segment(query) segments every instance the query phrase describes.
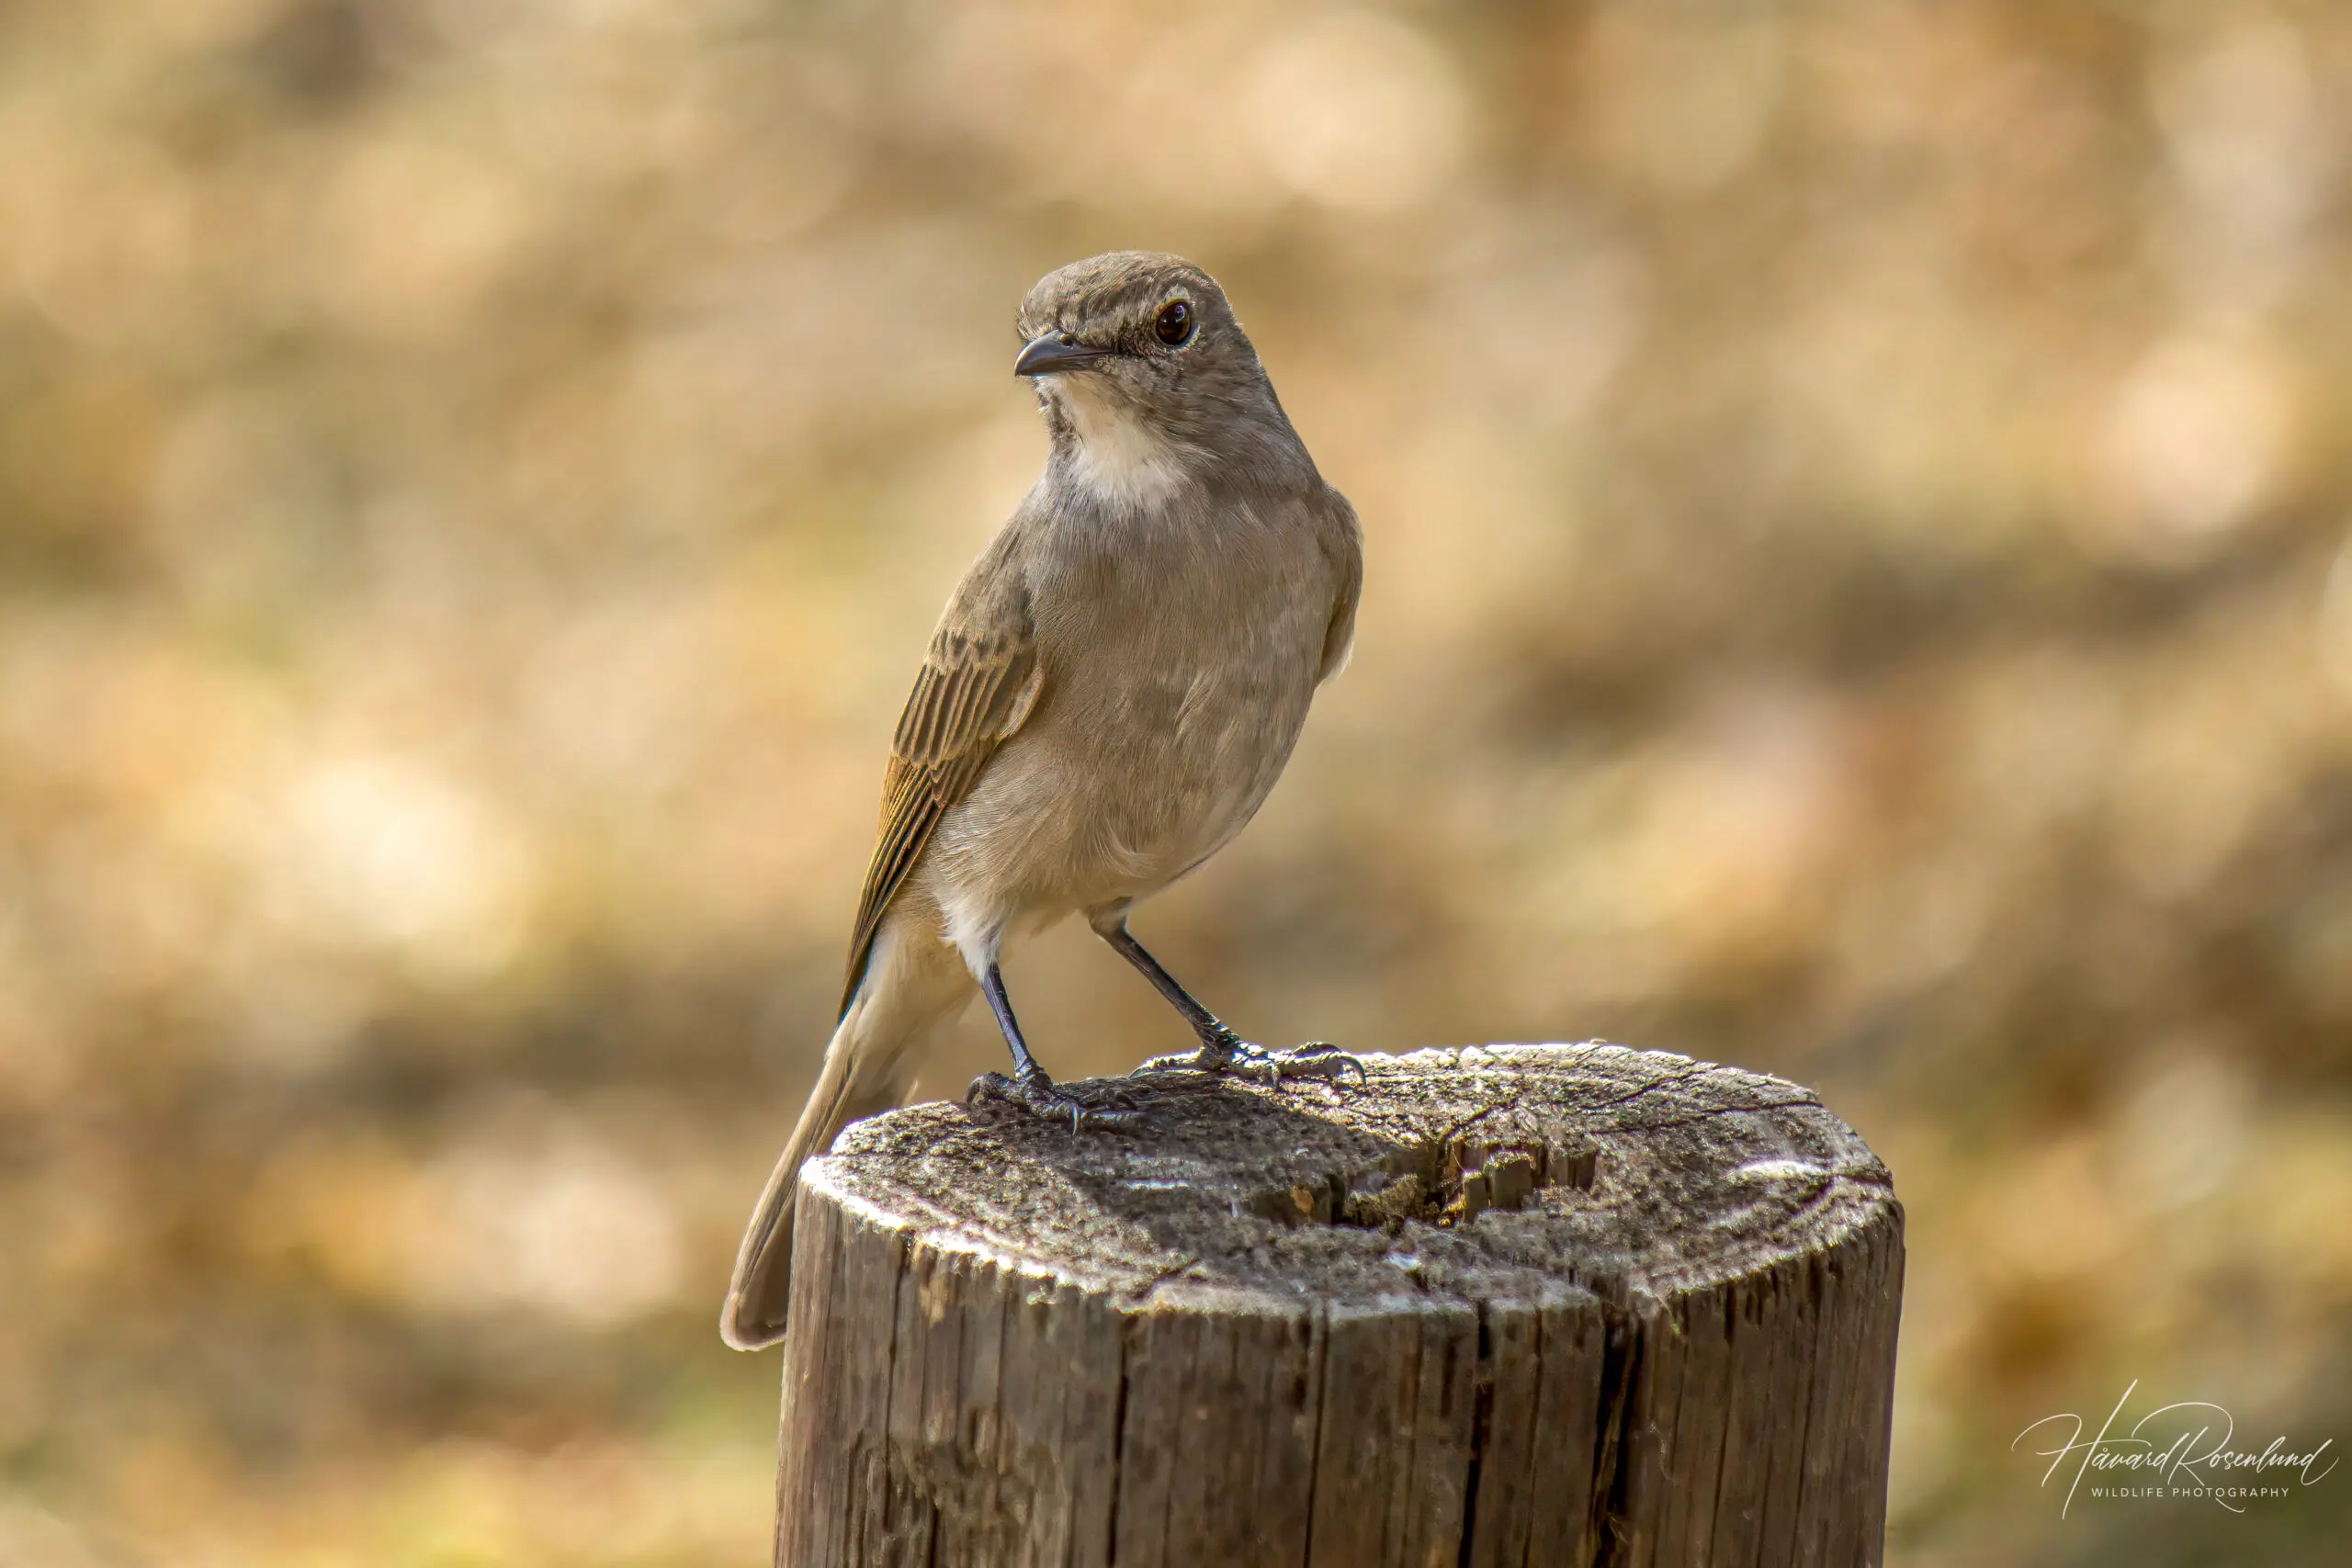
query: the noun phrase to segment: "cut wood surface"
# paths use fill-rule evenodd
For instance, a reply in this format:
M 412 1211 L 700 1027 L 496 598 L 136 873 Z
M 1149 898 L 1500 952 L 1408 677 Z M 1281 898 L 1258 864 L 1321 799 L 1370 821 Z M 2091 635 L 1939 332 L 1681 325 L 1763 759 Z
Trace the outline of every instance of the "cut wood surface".
M 786 1566 L 1033 1563 L 1056 1568 L 1724 1563 L 1832 1568 L 1880 1559 L 1903 1223 L 1885 1167 L 1810 1091 L 1779 1079 L 1670 1055 L 1596 1044 L 1473 1047 L 1366 1058 L 1367 1083 L 1263 1085 L 1181 1073 L 1072 1087 L 1084 1097 L 1127 1093 L 1147 1114 L 1139 1127 L 1080 1132 L 1001 1108 L 920 1105 L 852 1126 L 801 1178 L 785 1359 L 776 1554 Z

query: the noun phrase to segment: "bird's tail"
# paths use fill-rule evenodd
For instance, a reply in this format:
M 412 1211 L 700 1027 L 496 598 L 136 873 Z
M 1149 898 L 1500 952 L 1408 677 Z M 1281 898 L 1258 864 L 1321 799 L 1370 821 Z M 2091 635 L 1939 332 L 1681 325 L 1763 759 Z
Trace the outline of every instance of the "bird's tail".
M 786 1331 L 797 1174 L 805 1160 L 826 1150 L 842 1125 L 898 1105 L 907 1087 L 907 1047 L 971 989 L 968 981 L 944 944 L 905 944 L 888 940 L 878 945 L 865 980 L 828 1045 L 819 1078 L 759 1199 L 741 1243 L 720 1321 L 721 1337 L 730 1348 L 752 1351 L 778 1342 Z M 937 948 L 937 952 L 908 952 L 907 947 Z

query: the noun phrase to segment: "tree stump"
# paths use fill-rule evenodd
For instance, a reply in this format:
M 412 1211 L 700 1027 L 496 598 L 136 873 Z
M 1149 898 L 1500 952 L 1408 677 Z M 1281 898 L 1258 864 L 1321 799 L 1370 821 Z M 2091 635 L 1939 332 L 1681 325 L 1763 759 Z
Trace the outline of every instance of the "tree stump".
M 1140 1128 L 1080 1133 L 995 1107 L 916 1106 L 852 1126 L 800 1179 L 785 1368 L 775 1560 L 788 1568 L 904 1563 L 1199 1568 L 1203 1565 L 1744 1565 L 1832 1568 L 1879 1562 L 1903 1252 L 1902 1214 L 1884 1166 L 1809 1091 L 1781 1080 L 1671 1055 L 1597 1044 L 1464 1048 L 1367 1059 L 1366 1085 L 1256 1084 L 1177 1073 L 1121 1084 L 1148 1113 Z

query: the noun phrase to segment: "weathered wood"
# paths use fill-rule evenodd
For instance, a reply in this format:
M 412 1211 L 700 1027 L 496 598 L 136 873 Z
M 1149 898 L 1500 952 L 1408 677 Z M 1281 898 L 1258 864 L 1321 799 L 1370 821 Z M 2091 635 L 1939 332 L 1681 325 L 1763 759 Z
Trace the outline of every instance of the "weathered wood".
M 1880 1560 L 1903 1222 L 1884 1166 L 1808 1091 L 1779 1079 L 1615 1045 L 1481 1047 L 1369 1058 L 1365 1086 L 1258 1085 L 1179 1075 L 1078 1093 L 1129 1092 L 1149 1114 L 1138 1129 L 1080 1134 L 996 1108 L 921 1105 L 853 1126 L 801 1178 L 786 1352 L 776 1559 L 787 1568 L 917 1564 L 1112 1568 L 1635 1565 L 1839 1568 Z

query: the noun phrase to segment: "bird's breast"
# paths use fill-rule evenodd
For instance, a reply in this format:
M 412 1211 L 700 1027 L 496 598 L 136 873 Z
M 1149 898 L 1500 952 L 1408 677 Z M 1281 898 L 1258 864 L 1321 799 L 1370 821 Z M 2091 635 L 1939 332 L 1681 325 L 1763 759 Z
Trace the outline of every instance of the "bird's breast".
M 1068 575 L 1032 591 L 1044 691 L 1026 725 L 999 750 L 964 808 L 944 826 L 962 879 L 1007 889 L 1006 898 L 1030 908 L 1074 908 L 1154 892 L 1216 852 L 1248 822 L 1277 781 L 1303 726 L 1314 688 L 1332 594 L 1312 540 L 1262 535 L 1214 549 L 1196 533 L 1109 556 L 1064 562 Z

